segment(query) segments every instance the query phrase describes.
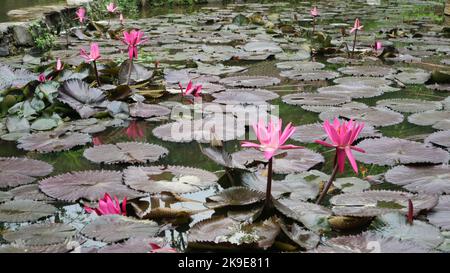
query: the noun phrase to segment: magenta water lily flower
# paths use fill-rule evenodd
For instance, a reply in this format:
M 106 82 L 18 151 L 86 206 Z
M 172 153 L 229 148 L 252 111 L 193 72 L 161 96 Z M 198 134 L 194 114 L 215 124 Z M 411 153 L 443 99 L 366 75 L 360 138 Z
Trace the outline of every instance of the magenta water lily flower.
M 90 63 L 96 61 L 101 58 L 100 51 L 99 47 L 97 43 L 92 43 L 90 46 L 90 53 L 88 54 L 85 49 L 81 49 L 80 52 L 80 56 L 85 59 L 87 63 Z
M 383 47 L 381 42 L 380 41 L 376 41 L 374 45 L 373 46 L 374 50 L 376 51 L 380 51 Z
M 141 139 L 145 137 L 145 133 L 141 125 L 135 120 L 131 121 L 129 126 L 125 129 L 125 134 L 126 134 L 128 138 L 136 140 L 137 139 Z
M 85 211 L 88 213 L 93 213 L 95 212 L 98 216 L 105 215 L 109 215 L 114 214 L 126 216 L 127 215 L 126 210 L 127 198 L 124 198 L 121 204 L 116 196 L 115 195 L 113 200 L 108 193 L 105 193 L 104 198 L 99 200 L 98 208 L 91 208 L 87 206 L 85 206 Z
M 185 90 L 180 82 L 179 85 L 179 87 L 183 96 L 194 95 L 192 96 L 199 97 L 202 91 L 202 85 L 194 85 L 192 81 L 189 81 L 188 85 L 187 86 Z
M 271 119 L 267 127 L 265 125 L 262 119 L 258 123 L 253 125 L 253 130 L 255 131 L 259 144 L 251 142 L 246 141 L 242 142 L 241 146 L 249 148 L 255 148 L 260 150 L 264 152 L 264 156 L 267 160 L 271 159 L 278 150 L 297 149 L 304 148 L 300 146 L 290 145 L 283 145 L 292 135 L 295 131 L 295 126 L 294 128 L 290 122 L 282 131 L 282 119 L 280 119 L 276 122 Z
M 112 2 L 108 4 L 107 7 L 107 11 L 110 13 L 114 13 L 116 12 L 118 8 L 115 4 L 116 3 Z
M 162 247 L 159 245 L 155 243 L 150 243 L 151 250 L 150 253 L 177 253 L 178 251 L 174 248 L 166 247 Z
M 363 25 L 360 24 L 360 22 L 359 18 L 356 18 L 354 24 L 353 28 L 350 31 L 350 33 L 352 33 L 356 31 L 359 31 L 363 29 Z
M 58 58 L 56 64 L 56 71 L 60 72 L 61 71 L 64 69 L 64 66 L 60 58 Z
M 144 32 L 143 32 L 139 30 L 133 30 L 129 32 L 124 31 L 123 35 L 124 37 L 123 41 L 128 47 L 129 59 L 131 60 L 135 58 L 138 58 L 138 51 L 137 47 L 142 44 L 146 42 L 148 39 L 144 38 Z
M 364 123 L 357 123 L 352 120 L 348 121 L 343 121 L 342 123 L 336 118 L 333 123 L 328 122 L 330 121 L 325 121 L 323 127 L 328 136 L 332 143 L 330 143 L 320 140 L 316 140 L 315 142 L 324 146 L 336 148 L 336 157 L 339 171 L 342 173 L 344 171 L 346 156 L 356 174 L 358 172 L 358 168 L 356 162 L 352 153 L 352 149 L 353 150 L 364 153 L 365 151 L 362 149 L 352 145 L 357 138 L 364 127 Z
M 40 83 L 44 83 L 48 81 L 52 80 L 52 77 L 46 78 L 46 75 L 43 73 L 42 73 L 38 76 L 38 80 Z
M 313 7 L 310 11 L 310 15 L 313 17 L 315 17 L 319 16 L 319 13 L 317 7 Z
M 76 12 L 77 18 L 82 25 L 86 20 L 86 9 L 84 7 L 80 7 Z

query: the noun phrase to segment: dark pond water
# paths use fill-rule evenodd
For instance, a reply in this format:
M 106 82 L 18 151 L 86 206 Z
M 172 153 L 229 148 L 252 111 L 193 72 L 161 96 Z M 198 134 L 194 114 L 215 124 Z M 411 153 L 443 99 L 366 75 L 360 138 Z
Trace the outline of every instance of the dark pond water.
M 8 17 L 7 13 L 12 10 L 21 9 L 25 8 L 45 5 L 64 4 L 66 0 L 2 0 L 0 4 L 1 4 L 0 15 L 0 22 L 12 21 L 10 20 L 13 18 Z

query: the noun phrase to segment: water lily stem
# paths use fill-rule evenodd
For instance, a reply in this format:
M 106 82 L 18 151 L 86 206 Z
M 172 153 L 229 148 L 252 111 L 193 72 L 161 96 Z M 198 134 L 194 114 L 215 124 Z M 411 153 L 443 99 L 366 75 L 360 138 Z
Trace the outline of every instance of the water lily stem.
M 101 86 L 101 84 L 98 72 L 96 61 L 93 61 L 94 68 L 97 84 L 97 86 Z
M 335 161 L 334 168 L 331 176 L 329 180 L 326 184 L 324 188 L 316 202 L 316 204 L 320 204 L 327 193 L 332 184 L 335 179 L 339 168 L 338 167 L 337 161 Z
M 316 21 L 315 17 L 313 17 L 312 28 L 312 34 L 314 37 L 315 29 Z
M 129 66 L 128 74 L 127 79 L 127 85 L 131 84 L 130 83 L 131 73 L 132 71 L 133 59 L 130 59 Z
M 358 30 L 356 28 L 353 42 L 352 55 L 354 58 L 355 49 L 356 45 L 357 35 Z
M 273 158 L 270 158 L 268 162 L 268 166 L 267 183 L 266 192 L 265 207 L 268 208 L 272 207 L 273 203 L 272 200 L 272 196 L 271 192 L 272 184 L 273 166 Z

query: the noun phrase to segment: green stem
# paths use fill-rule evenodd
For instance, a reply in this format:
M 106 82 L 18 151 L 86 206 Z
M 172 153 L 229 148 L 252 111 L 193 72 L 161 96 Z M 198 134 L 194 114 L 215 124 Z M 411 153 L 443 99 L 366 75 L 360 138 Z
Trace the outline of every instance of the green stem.
M 127 79 L 127 85 L 131 84 L 130 83 L 131 73 L 132 71 L 133 59 L 130 59 L 129 66 L 128 74 Z
M 96 77 L 97 85 L 97 86 L 101 86 L 101 84 L 98 72 L 96 61 L 93 61 L 94 69 Z
M 354 57 L 355 48 L 356 46 L 357 34 L 358 30 L 356 29 L 355 29 L 355 33 L 353 43 L 352 56 Z
M 273 206 L 271 190 L 272 186 L 273 167 L 273 158 L 271 158 L 268 162 L 268 167 L 267 182 L 266 193 L 265 206 L 266 208 L 270 208 Z
M 329 180 L 326 184 L 322 192 L 316 202 L 316 204 L 320 204 L 327 193 L 332 184 L 335 179 L 339 168 L 338 167 L 337 161 L 335 160 L 333 172 Z

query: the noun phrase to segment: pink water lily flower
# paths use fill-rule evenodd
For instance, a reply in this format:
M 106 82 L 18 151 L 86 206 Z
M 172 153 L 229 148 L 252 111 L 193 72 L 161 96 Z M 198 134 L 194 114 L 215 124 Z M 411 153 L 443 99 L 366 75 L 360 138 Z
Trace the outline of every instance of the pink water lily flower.
M 148 40 L 149 39 L 144 38 L 144 32 L 143 32 L 139 30 L 133 30 L 129 32 L 124 31 L 123 35 L 124 37 L 123 41 L 128 47 L 129 59 L 131 60 L 135 58 L 138 58 L 138 51 L 137 46 L 142 44 Z
M 336 158 L 339 170 L 342 173 L 344 170 L 346 157 L 347 157 L 355 173 L 358 173 L 358 168 L 356 162 L 352 153 L 352 149 L 359 152 L 366 153 L 363 149 L 353 146 L 352 145 L 364 127 L 364 123 L 357 123 L 352 120 L 348 121 L 343 121 L 342 123 L 336 118 L 332 124 L 328 120 L 324 122 L 323 127 L 328 136 L 332 143 L 328 143 L 324 141 L 320 140 L 316 140 L 315 142 L 324 146 L 328 147 L 332 147 L 336 148 Z
M 108 4 L 107 7 L 107 11 L 110 13 L 114 13 L 116 12 L 118 8 L 115 4 L 116 3 L 112 2 Z
M 356 18 L 354 24 L 353 28 L 350 31 L 350 33 L 353 33 L 354 31 L 361 30 L 363 29 L 363 25 L 360 24 L 360 22 L 359 18 Z
M 162 247 L 159 245 L 155 243 L 150 243 L 150 247 L 153 249 L 149 252 L 152 253 L 177 253 L 178 251 L 174 248 L 166 247 Z
M 124 19 L 125 20 L 123 15 L 122 12 L 119 16 L 119 20 L 121 25 L 125 24 L 124 23 Z
M 265 126 L 264 122 L 261 118 L 258 123 L 253 125 L 253 130 L 255 131 L 259 144 L 251 142 L 244 141 L 241 145 L 243 147 L 252 148 L 256 148 L 264 152 L 264 157 L 268 160 L 270 160 L 278 150 L 297 149 L 303 148 L 303 147 L 292 145 L 283 145 L 292 135 L 296 131 L 295 126 L 294 128 L 290 122 L 285 128 L 283 132 L 282 127 L 282 119 L 279 119 L 277 123 L 271 119 L 267 127 Z
M 146 137 L 143 129 L 141 126 L 137 121 L 133 120 L 134 121 L 131 121 L 129 126 L 125 129 L 125 134 L 126 134 L 128 138 L 134 139 L 138 139 Z
M 58 71 L 58 72 L 63 70 L 64 66 L 62 63 L 61 59 L 59 58 L 58 57 L 56 64 L 56 71 Z
M 46 78 L 46 75 L 43 73 L 41 73 L 38 77 L 38 81 L 41 83 L 46 83 L 44 82 L 51 81 L 52 79 L 52 77 Z
M 381 42 L 380 41 L 376 41 L 374 45 L 374 47 L 373 45 L 375 51 L 380 51 L 383 47 Z
M 85 59 L 87 63 L 95 62 L 96 61 L 101 58 L 99 47 L 97 43 L 92 43 L 90 46 L 90 53 L 88 54 L 85 49 L 81 49 L 80 52 L 80 56 Z
M 114 196 L 114 201 L 107 192 L 106 194 L 105 192 L 104 198 L 99 200 L 98 208 L 91 208 L 85 205 L 85 209 L 87 213 L 91 213 L 95 212 L 98 216 L 105 215 L 109 215 L 114 214 L 126 216 L 126 210 L 127 198 L 124 198 L 122 203 L 121 204 L 116 196 Z
M 317 7 L 315 7 L 310 10 L 310 14 L 312 17 L 316 17 L 320 15 L 319 14 Z
M 82 25 L 86 20 L 86 9 L 84 7 L 80 7 L 76 12 L 77 18 Z
M 200 96 L 202 89 L 202 85 L 194 85 L 192 81 L 189 81 L 188 85 L 187 86 L 185 90 L 180 82 L 179 85 L 179 87 L 181 91 L 183 96 L 194 95 L 192 96 L 198 97 Z

